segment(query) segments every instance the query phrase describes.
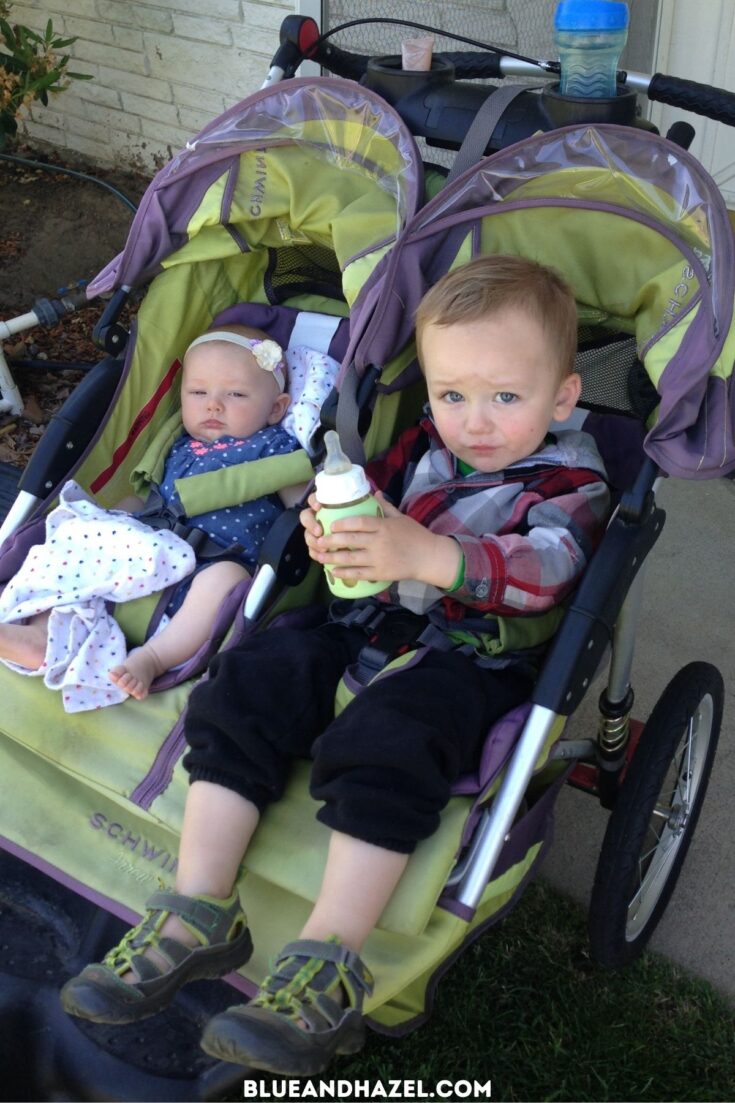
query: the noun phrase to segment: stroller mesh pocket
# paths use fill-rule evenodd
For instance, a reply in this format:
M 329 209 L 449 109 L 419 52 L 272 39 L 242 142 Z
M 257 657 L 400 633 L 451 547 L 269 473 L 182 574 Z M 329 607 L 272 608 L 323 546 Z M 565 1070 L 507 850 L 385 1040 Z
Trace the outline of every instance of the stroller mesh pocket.
M 312 295 L 316 294 L 343 301 L 342 277 L 336 255 L 327 247 L 310 244 L 302 246 L 287 246 L 269 250 L 269 264 L 264 279 L 264 287 L 270 303 L 278 305 L 299 295 Z
M 611 336 L 587 327 L 581 327 L 579 334 L 579 349 L 576 359 L 576 370 L 580 373 L 582 380 L 581 404 L 600 407 L 627 413 L 633 411 L 629 390 L 629 378 L 638 362 L 636 342 L 634 337 L 626 335 Z

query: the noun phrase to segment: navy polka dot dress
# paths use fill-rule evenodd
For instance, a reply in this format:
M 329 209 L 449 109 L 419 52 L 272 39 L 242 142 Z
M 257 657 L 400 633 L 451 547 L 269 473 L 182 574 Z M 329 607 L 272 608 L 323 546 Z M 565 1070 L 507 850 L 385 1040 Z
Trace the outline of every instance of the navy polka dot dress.
M 175 480 L 274 455 L 290 453 L 299 448 L 298 442 L 279 425 L 265 427 L 247 438 L 224 437 L 214 442 L 200 441 L 186 434 L 177 440 L 168 455 L 160 488 L 163 499 L 168 504 L 175 499 Z M 219 546 L 227 547 L 236 542 L 243 546 L 242 562 L 251 571 L 255 568 L 262 543 L 276 517 L 282 512 L 283 506 L 277 495 L 273 494 L 237 505 L 204 513 L 188 518 L 190 524 L 202 530 Z

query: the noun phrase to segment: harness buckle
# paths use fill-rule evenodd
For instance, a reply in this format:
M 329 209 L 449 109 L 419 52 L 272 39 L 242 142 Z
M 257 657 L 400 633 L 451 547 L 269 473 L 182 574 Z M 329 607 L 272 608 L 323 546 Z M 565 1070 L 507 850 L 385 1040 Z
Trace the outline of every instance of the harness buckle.
M 364 687 L 394 659 L 408 652 L 419 641 L 429 622 L 426 616 L 413 613 L 407 610 L 392 610 L 384 613 L 376 625 L 371 626 L 374 630 L 367 643 L 360 651 L 351 672 L 352 676 Z

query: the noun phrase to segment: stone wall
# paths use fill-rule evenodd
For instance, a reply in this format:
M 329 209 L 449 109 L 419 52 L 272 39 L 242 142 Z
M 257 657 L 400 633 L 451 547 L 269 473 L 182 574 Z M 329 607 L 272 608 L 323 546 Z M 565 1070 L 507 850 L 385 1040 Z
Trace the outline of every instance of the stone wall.
M 50 0 L 27 0 L 12 5 L 11 20 L 40 30 L 50 17 L 57 31 L 78 39 L 70 48 L 72 70 L 92 74 L 92 81 L 73 82 L 67 90 L 50 98 L 48 107 L 35 106 L 24 128 L 30 140 L 77 153 L 98 164 L 149 170 L 158 168 L 209 120 L 261 86 L 278 43 L 280 21 L 295 9 L 292 0 Z

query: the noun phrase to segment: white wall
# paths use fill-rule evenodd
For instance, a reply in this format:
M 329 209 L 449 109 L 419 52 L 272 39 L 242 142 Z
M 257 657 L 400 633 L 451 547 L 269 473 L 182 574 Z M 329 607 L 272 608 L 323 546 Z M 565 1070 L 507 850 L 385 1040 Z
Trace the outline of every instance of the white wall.
M 725 89 L 735 94 L 735 71 L 732 60 L 735 52 L 735 1 L 724 0 L 662 0 L 661 23 L 656 71 Z M 735 128 L 669 107 L 656 104 L 650 116 L 663 133 L 677 119 L 688 119 L 698 134 L 691 147 L 692 152 L 713 175 L 730 208 L 735 209 Z
M 259 87 L 267 74 L 268 64 L 278 44 L 278 32 L 282 19 L 295 10 L 292 0 L 106 0 L 29 0 L 13 4 L 10 20 L 41 29 L 49 18 L 64 36 L 79 36 L 71 48 L 71 70 L 92 74 L 93 80 L 73 83 L 66 91 L 50 98 L 47 108 L 35 106 L 25 129 L 30 139 L 83 155 L 98 164 L 139 167 L 148 171 L 158 168 L 197 131 L 219 113 Z

